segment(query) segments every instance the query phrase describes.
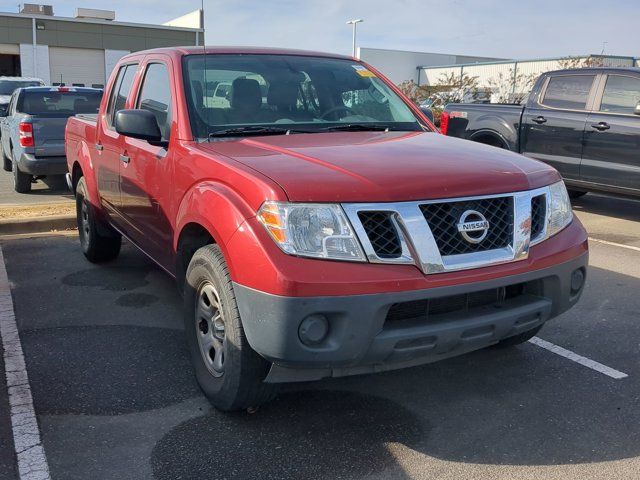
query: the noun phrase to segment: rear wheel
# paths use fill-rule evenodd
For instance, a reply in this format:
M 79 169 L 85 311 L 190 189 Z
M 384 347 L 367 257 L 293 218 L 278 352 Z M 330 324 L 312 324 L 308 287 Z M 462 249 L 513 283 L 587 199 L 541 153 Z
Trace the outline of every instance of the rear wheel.
M 511 337 L 505 338 L 493 346 L 496 348 L 507 348 L 519 345 L 526 342 L 535 336 L 541 329 L 543 325 L 541 325 L 532 329 Z
M 82 250 L 85 256 L 90 262 L 95 263 L 111 260 L 117 257 L 120 251 L 121 245 L 121 235 L 96 216 L 95 211 L 88 198 L 85 177 L 81 177 L 76 186 L 76 204 L 77 222 Z
M 571 199 L 576 199 L 581 197 L 587 194 L 589 192 L 581 190 L 568 189 L 568 194 Z
M 14 190 L 18 193 L 29 193 L 31 190 L 31 188 L 33 177 L 32 175 L 25 173 L 20 170 L 18 165 L 14 163 L 13 168 L 12 166 L 14 181 Z
M 184 321 L 187 340 L 199 385 L 212 404 L 218 409 L 224 411 L 233 411 L 256 407 L 272 399 L 276 392 L 276 386 L 263 382 L 271 365 L 250 347 L 245 336 L 236 302 L 231 279 L 222 253 L 218 245 L 207 245 L 197 250 L 190 261 L 185 277 L 184 292 Z

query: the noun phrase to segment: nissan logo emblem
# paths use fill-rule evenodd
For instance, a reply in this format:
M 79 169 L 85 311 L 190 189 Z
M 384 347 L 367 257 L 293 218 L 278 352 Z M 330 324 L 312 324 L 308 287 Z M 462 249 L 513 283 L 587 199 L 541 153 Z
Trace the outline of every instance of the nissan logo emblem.
M 488 234 L 490 225 L 484 215 L 477 211 L 473 210 L 466 210 L 461 216 L 457 225 L 458 231 L 466 241 L 472 244 L 477 244 L 483 241 Z

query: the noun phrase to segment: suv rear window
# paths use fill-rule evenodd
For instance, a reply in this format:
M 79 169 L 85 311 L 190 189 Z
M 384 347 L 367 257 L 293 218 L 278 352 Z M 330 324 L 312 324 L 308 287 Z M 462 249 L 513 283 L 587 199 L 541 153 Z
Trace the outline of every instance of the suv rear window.
M 46 116 L 70 116 L 79 113 L 97 113 L 102 95 L 101 91 L 91 92 L 60 92 L 56 91 L 44 92 L 40 91 L 36 92 L 25 91 L 21 96 L 17 109 L 20 112 L 33 115 Z
M 551 77 L 546 88 L 544 97 L 542 104 L 549 107 L 566 109 L 581 110 L 585 109 L 589 94 L 595 75 L 561 75 L 559 76 Z

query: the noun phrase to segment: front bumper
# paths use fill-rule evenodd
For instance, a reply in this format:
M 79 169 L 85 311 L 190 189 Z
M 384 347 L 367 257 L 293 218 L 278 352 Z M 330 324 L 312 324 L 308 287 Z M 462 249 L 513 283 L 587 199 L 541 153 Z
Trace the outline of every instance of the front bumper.
M 589 254 L 585 253 L 564 263 L 515 275 L 505 276 L 485 281 L 409 291 L 340 296 L 298 297 L 277 296 L 249 288 L 236 283 L 234 288 L 244 329 L 251 347 L 273 364 L 266 382 L 285 382 L 315 380 L 325 377 L 342 376 L 388 370 L 433 362 L 489 346 L 503 339 L 532 329 L 567 310 L 577 302 L 582 292 L 584 283 L 572 283 L 573 274 L 578 269 L 585 277 Z M 416 312 L 424 302 L 440 299 L 455 301 L 492 290 L 516 292 L 498 302 L 467 307 L 462 309 L 445 310 L 429 316 L 421 313 L 389 317 L 391 308 Z M 301 341 L 300 326 L 305 318 L 320 315 L 327 320 L 328 332 L 322 341 L 312 346 Z
M 42 157 L 37 157 L 32 154 L 22 153 L 17 162 L 20 170 L 25 173 L 38 176 L 45 175 L 61 175 L 67 173 L 68 170 L 66 158 L 65 156 Z

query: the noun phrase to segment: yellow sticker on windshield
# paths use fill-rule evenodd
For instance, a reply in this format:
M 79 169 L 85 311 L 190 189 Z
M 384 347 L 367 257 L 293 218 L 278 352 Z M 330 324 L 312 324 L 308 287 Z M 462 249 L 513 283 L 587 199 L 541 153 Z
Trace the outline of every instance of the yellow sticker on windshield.
M 376 77 L 376 75 L 363 66 L 361 65 L 352 65 L 352 66 L 361 77 Z

